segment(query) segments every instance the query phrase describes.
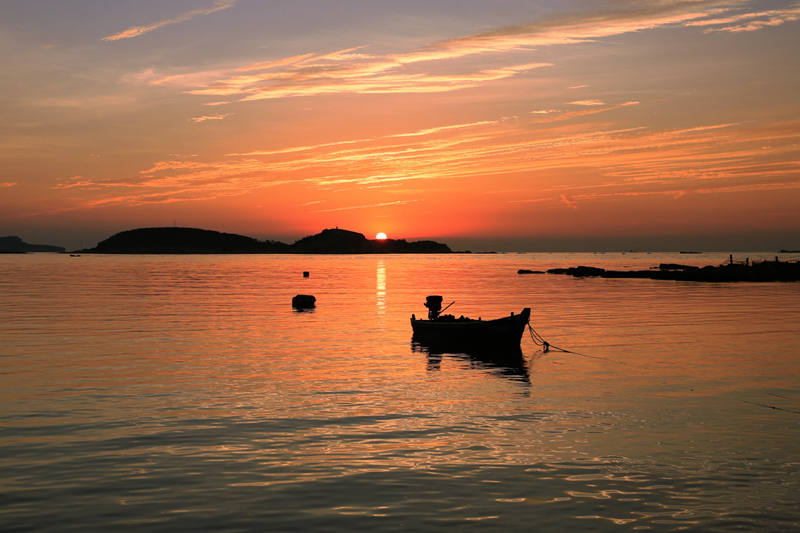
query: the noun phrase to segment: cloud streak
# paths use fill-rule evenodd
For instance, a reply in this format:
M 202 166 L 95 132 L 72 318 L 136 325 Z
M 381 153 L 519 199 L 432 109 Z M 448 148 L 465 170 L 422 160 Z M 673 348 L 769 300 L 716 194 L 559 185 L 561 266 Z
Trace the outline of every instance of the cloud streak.
M 270 71 L 225 77 L 200 88 L 186 90 L 187 94 L 220 97 L 237 97 L 241 101 L 250 101 L 342 93 L 374 94 L 409 93 L 427 93 L 446 92 L 474 87 L 487 82 L 506 79 L 531 70 L 551 66 L 551 63 L 527 63 L 458 74 L 433 74 L 394 72 L 399 66 L 394 64 L 359 63 L 345 66 L 331 64 L 328 59 L 319 61 L 323 56 L 314 56 L 318 61 L 308 67 L 306 58 L 292 67 L 276 72 Z M 179 79 L 169 78 L 155 84 L 181 83 Z
M 667 27 L 717 27 L 707 31 L 745 31 L 794 20 L 800 17 L 800 7 L 780 10 L 742 12 L 742 0 L 715 0 L 700 2 L 693 0 L 663 0 L 658 2 L 621 2 L 613 9 L 589 13 L 574 13 L 533 23 L 502 28 L 486 33 L 455 38 L 415 50 L 397 53 L 369 54 L 363 45 L 330 52 L 311 52 L 204 71 L 150 77 L 147 82 L 154 85 L 175 87 L 190 95 L 214 97 L 218 101 L 254 101 L 309 96 L 352 93 L 363 94 L 398 94 L 447 92 L 472 88 L 485 83 L 508 79 L 536 69 L 553 66 L 546 62 L 520 62 L 508 65 L 511 54 L 549 46 L 586 43 L 620 35 Z M 457 73 L 450 69 L 444 75 L 440 67 L 444 62 L 477 55 L 486 56 L 485 63 L 501 64 L 492 68 L 475 69 Z M 598 100 L 583 99 L 573 101 L 573 105 L 604 105 Z M 206 11 L 228 8 L 232 2 L 219 2 Z M 570 89 L 585 88 L 585 85 L 572 85 Z
M 353 210 L 362 209 L 367 209 L 383 207 L 402 205 L 418 201 L 419 200 L 396 200 L 398 201 L 384 202 L 370 204 L 350 206 L 318 210 L 316 212 L 324 213 L 325 212 L 333 212 Z
M 192 10 L 180 14 L 172 18 L 164 19 L 148 25 L 140 26 L 132 26 L 120 32 L 101 38 L 105 41 L 114 41 L 132 38 L 145 34 L 165 26 L 184 22 L 194 17 L 202 15 L 207 15 L 230 8 L 235 4 L 236 0 L 216 0 L 211 7 Z
M 230 114 L 225 114 L 203 115 L 191 118 L 191 122 L 200 123 L 211 120 L 222 120 L 226 118 Z
M 796 4 L 789 8 L 749 12 L 689 22 L 685 25 L 692 27 L 709 27 L 705 32 L 739 32 L 754 31 L 769 27 L 778 26 L 790 22 L 800 20 L 800 5 Z
M 447 92 L 471 88 L 485 83 L 507 79 L 535 69 L 552 66 L 546 62 L 523 62 L 507 65 L 509 54 L 548 46 L 586 43 L 605 38 L 671 26 L 701 27 L 746 22 L 750 25 L 774 25 L 778 21 L 795 20 L 800 8 L 740 13 L 742 2 L 737 0 L 715 0 L 704 2 L 688 0 L 667 0 L 653 3 L 623 2 L 615 9 L 591 13 L 575 13 L 530 24 L 501 28 L 492 32 L 456 38 L 413 51 L 375 55 L 366 52 L 364 45 L 330 52 L 308 52 L 291 56 L 212 70 L 150 77 L 148 82 L 153 85 L 172 86 L 192 95 L 243 101 L 251 101 L 345 93 L 372 94 L 425 93 Z M 504 65 L 458 73 L 439 73 L 442 62 L 477 55 L 490 56 L 490 60 Z M 173 19 L 228 8 L 233 2 L 219 2 L 212 8 L 187 13 Z M 573 105 L 604 105 L 598 100 L 574 100 Z M 734 25 L 714 30 L 738 31 Z M 585 88 L 585 85 L 572 85 L 571 89 Z
M 87 199 L 86 207 L 154 204 L 204 200 L 250 194 L 273 187 L 290 187 L 314 201 L 314 193 L 335 190 L 360 199 L 367 188 L 382 188 L 376 202 L 329 206 L 318 212 L 331 212 L 410 203 L 409 193 L 417 199 L 438 190 L 450 190 L 452 180 L 481 180 L 516 192 L 530 204 L 576 208 L 588 202 L 662 195 L 677 199 L 690 194 L 703 195 L 753 191 L 773 191 L 800 188 L 800 123 L 757 125 L 728 123 L 706 124 L 671 130 L 653 130 L 643 127 L 598 129 L 592 122 L 543 122 L 534 114 L 527 119 L 483 121 L 441 125 L 387 135 L 234 154 L 214 161 L 179 158 L 157 162 L 132 177 L 99 180 L 76 176 L 57 186 L 56 190 L 80 190 Z M 632 103 L 628 102 L 601 110 L 609 114 Z

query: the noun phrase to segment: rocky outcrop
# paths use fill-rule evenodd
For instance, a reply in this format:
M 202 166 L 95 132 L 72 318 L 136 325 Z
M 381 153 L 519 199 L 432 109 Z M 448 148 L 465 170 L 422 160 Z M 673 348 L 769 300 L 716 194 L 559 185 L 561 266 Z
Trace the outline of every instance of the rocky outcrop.
M 735 263 L 701 267 L 673 264 L 661 264 L 657 269 L 625 271 L 606 270 L 601 268 L 584 266 L 548 269 L 547 274 L 563 274 L 579 277 L 626 278 L 641 278 L 682 281 L 725 282 L 747 281 L 754 282 L 793 281 L 800 281 L 800 262 L 781 261 L 777 260 L 741 264 Z

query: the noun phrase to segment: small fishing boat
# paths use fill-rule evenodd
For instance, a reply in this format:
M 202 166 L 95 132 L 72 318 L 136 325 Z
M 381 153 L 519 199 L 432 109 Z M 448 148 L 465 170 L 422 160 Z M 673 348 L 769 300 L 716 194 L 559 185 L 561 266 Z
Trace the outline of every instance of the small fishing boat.
M 440 314 L 449 307 L 453 302 L 443 309 L 441 308 L 442 296 L 427 296 L 425 305 L 428 309 L 428 320 L 418 319 L 412 313 L 411 322 L 414 341 L 429 346 L 463 348 L 503 348 L 513 346 L 519 348 L 522 334 L 529 321 L 531 312 L 530 308 L 524 308 L 521 313 L 517 314 L 512 313 L 508 316 L 491 320 L 474 319 Z

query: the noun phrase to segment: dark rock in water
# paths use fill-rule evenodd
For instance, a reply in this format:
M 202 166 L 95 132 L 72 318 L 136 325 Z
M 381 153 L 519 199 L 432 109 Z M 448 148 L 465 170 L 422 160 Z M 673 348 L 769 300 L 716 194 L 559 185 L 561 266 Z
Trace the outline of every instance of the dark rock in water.
M 673 263 L 661 263 L 658 268 L 663 271 L 664 270 L 679 270 L 700 269 L 696 266 L 677 264 Z
M 312 295 L 298 294 L 292 298 L 292 307 L 299 309 L 307 309 L 315 307 L 316 298 Z
M 0 237 L 0 253 L 16 253 L 39 252 L 65 253 L 65 248 L 51 245 L 35 244 L 31 244 L 24 242 L 19 236 L 9 236 L 5 237 Z
M 561 268 L 549 269 L 546 273 L 555 274 L 565 274 L 577 277 L 583 277 L 600 276 L 606 271 L 601 268 L 585 266 L 577 266 L 579 267 Z
M 577 277 L 596 276 L 607 278 L 645 278 L 663 280 L 688 281 L 723 282 L 749 281 L 753 282 L 800 281 L 800 262 L 788 262 L 775 260 L 742 264 L 734 263 L 727 263 L 717 266 L 694 267 L 685 265 L 660 265 L 659 269 L 626 271 L 607 271 L 600 268 L 580 266 L 578 267 L 549 269 L 547 273 L 572 275 Z
M 516 272 L 519 274 L 541 274 L 546 273 L 543 271 L 537 270 L 521 269 L 520 269 Z

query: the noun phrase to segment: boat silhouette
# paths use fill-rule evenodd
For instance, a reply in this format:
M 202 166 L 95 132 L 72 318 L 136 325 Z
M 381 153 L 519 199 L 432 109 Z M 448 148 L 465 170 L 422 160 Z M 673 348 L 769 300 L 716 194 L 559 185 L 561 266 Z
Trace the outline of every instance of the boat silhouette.
M 509 316 L 491 320 L 474 319 L 440 314 L 454 303 L 441 309 L 442 297 L 437 295 L 427 296 L 425 305 L 429 310 L 427 320 L 417 318 L 412 313 L 411 322 L 414 341 L 427 346 L 445 350 L 461 352 L 466 349 L 486 352 L 495 349 L 506 351 L 511 348 L 519 349 L 522 334 L 530 319 L 530 308 L 524 308 L 521 313 L 515 315 L 513 311 Z

